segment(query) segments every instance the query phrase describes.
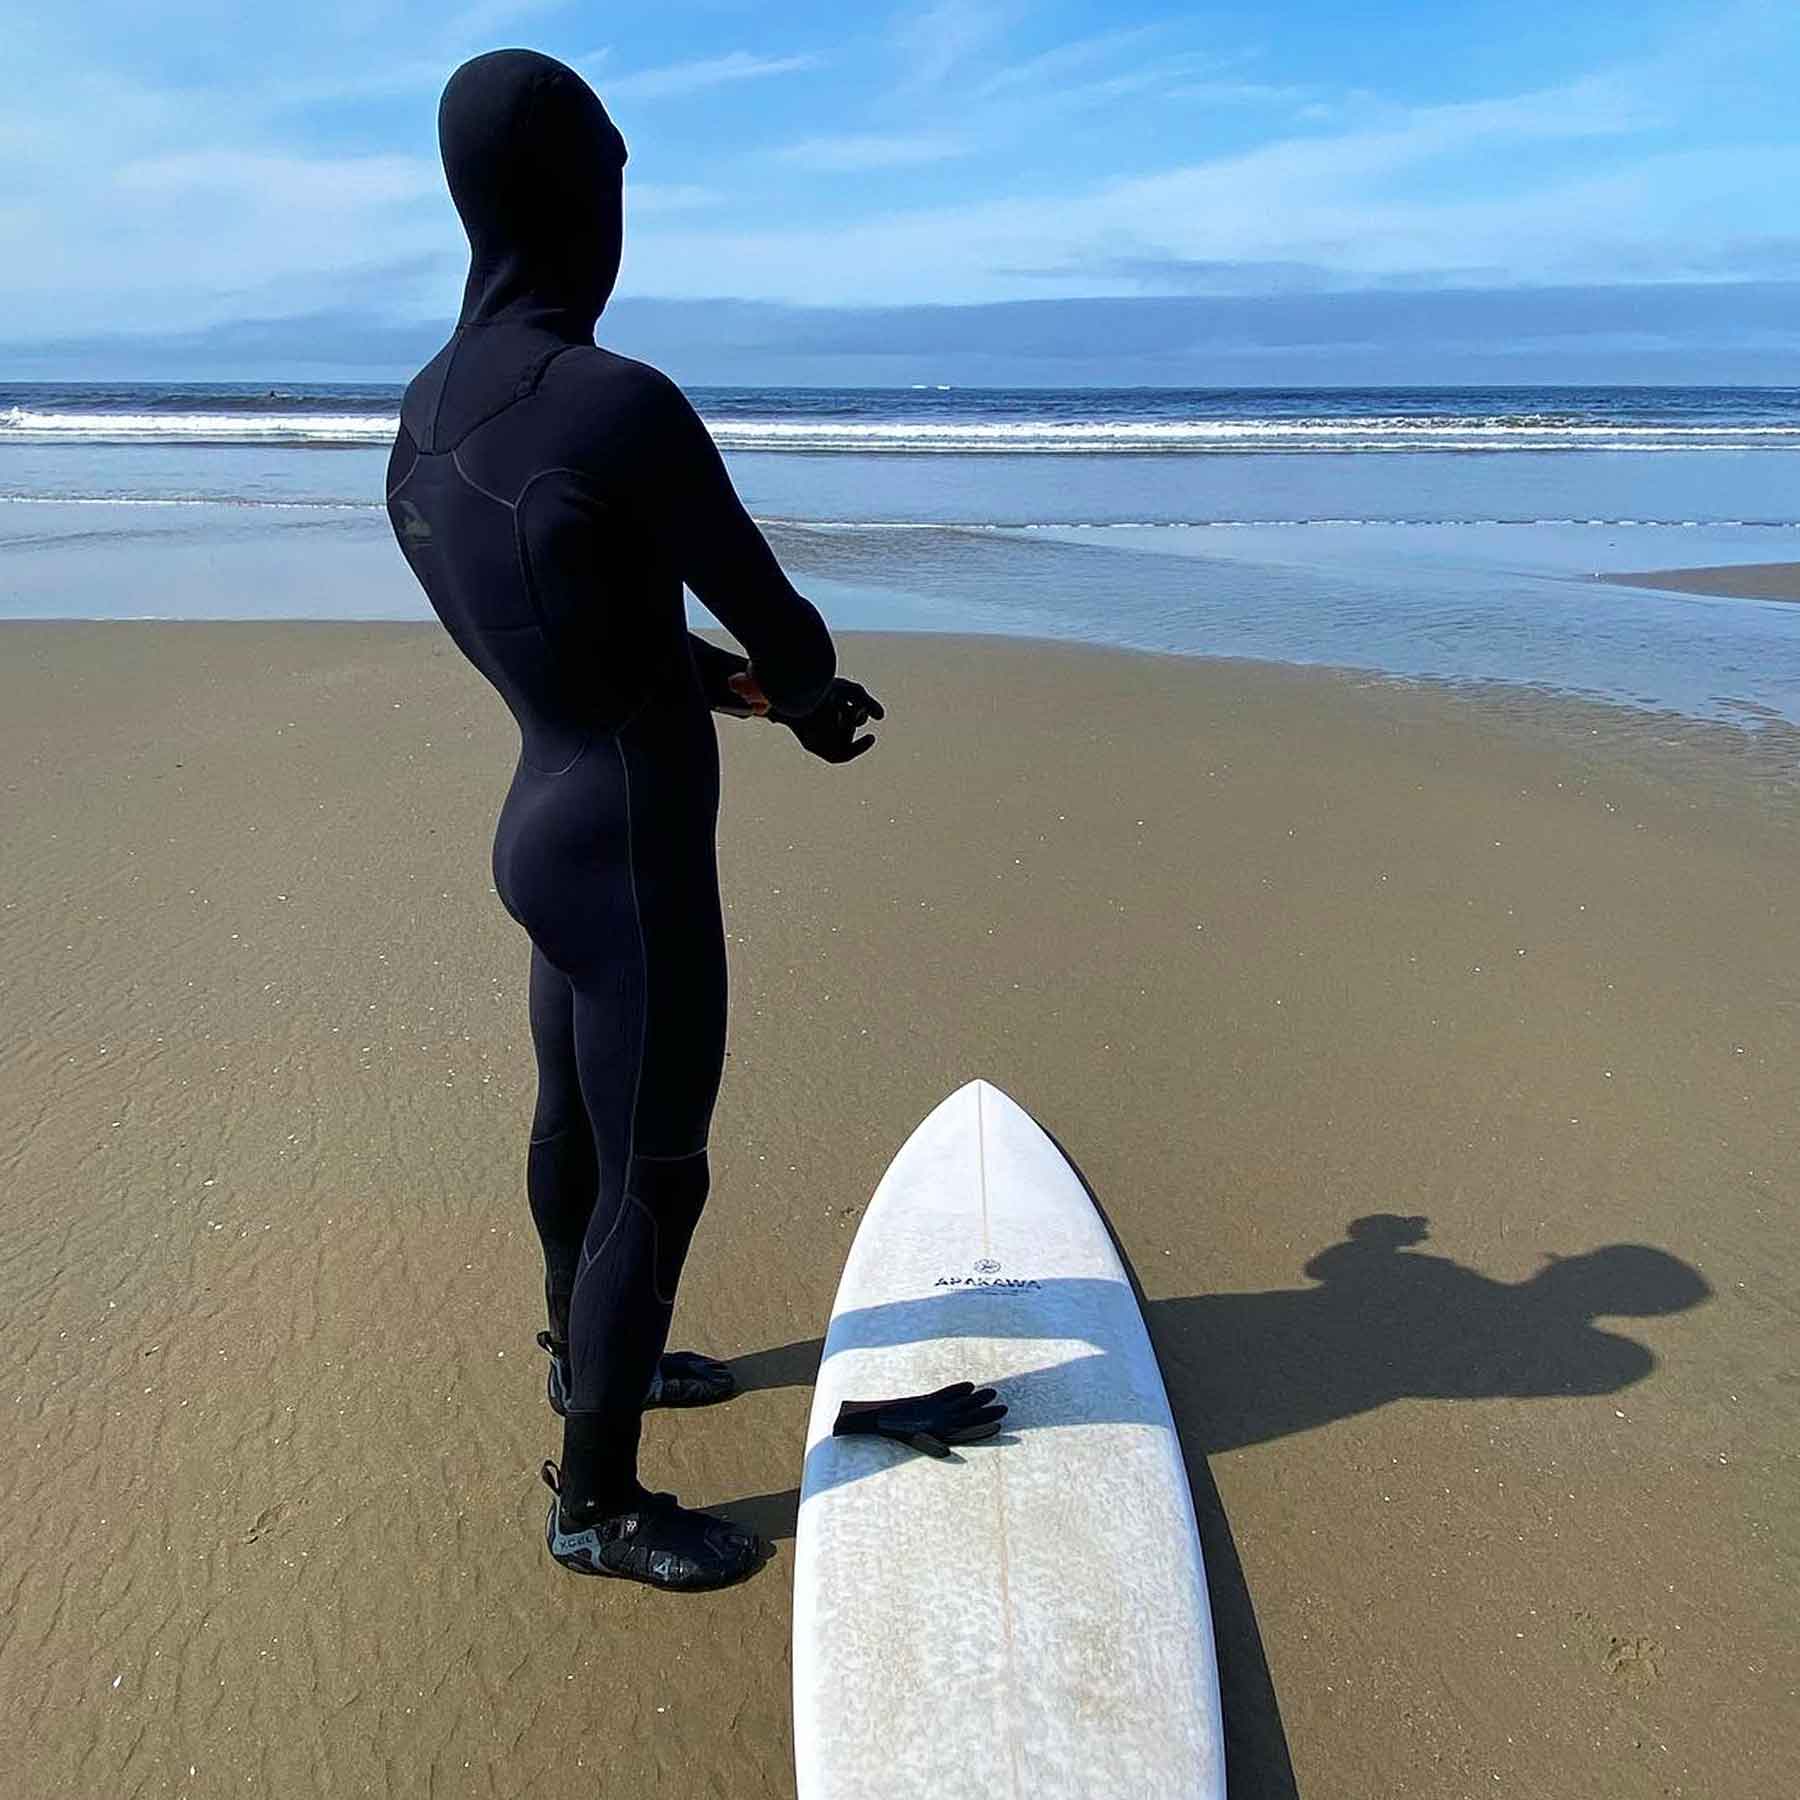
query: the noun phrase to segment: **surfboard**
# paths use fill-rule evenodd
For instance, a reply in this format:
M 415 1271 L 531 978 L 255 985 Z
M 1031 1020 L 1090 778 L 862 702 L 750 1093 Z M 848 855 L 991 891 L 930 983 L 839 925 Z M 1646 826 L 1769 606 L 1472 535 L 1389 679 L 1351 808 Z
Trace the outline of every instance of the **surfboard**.
M 851 1246 L 827 1330 L 808 1430 L 795 1549 L 793 1702 L 799 1800 L 1177 1800 L 1223 1800 L 1224 1762 L 1214 1641 L 1201 1548 L 1176 1429 L 1141 1310 L 1107 1229 L 1074 1169 L 1028 1113 L 994 1086 L 973 1079 L 939 1104 L 901 1148 L 876 1189 Z M 840 1402 L 920 1394 L 962 1379 L 993 1386 L 1010 1410 L 999 1435 L 940 1460 L 883 1438 L 831 1436 Z

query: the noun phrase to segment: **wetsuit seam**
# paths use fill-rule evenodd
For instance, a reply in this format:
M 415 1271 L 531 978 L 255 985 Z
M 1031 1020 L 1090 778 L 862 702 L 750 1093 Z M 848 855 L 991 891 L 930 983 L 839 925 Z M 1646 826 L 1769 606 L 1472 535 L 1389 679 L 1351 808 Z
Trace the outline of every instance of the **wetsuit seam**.
M 585 734 L 580 747 L 567 763 L 555 769 L 539 769 L 535 772 L 552 777 L 559 777 L 570 772 L 587 754 L 592 742 L 591 734 Z
M 619 758 L 624 787 L 626 840 L 628 872 L 640 957 L 640 1020 L 637 1058 L 625 1151 L 624 1186 L 629 1189 L 632 1157 L 635 1151 L 638 1109 L 648 1042 L 649 986 L 649 965 L 635 865 L 634 829 L 629 762 L 622 743 L 616 735 L 613 739 Z
M 629 768 L 623 747 L 614 736 L 613 741 L 618 754 L 625 799 L 625 833 L 629 882 L 640 953 L 640 1020 L 638 1045 L 620 1186 L 621 1203 L 604 1241 L 590 1256 L 584 1244 L 577 1270 L 577 1281 L 605 1253 L 626 1214 L 627 1203 L 643 1204 L 630 1191 L 631 1165 L 634 1153 L 638 1109 L 647 1041 L 648 1001 L 648 964 L 635 871 Z
M 416 471 L 422 458 L 423 453 L 403 423 L 401 429 L 413 444 L 414 454 L 405 474 L 396 482 L 386 490 L 385 499 L 390 502 L 408 482 Z
M 650 705 L 653 695 L 644 695 L 629 714 L 617 725 L 603 732 L 594 733 L 601 739 L 617 741 L 626 729 L 637 720 Z
M 477 432 L 519 403 L 534 396 L 549 365 L 567 350 L 585 347 L 579 344 L 565 344 L 539 358 L 528 378 L 522 378 L 508 397 L 490 410 L 467 423 L 449 449 L 453 451 Z M 436 449 L 437 410 L 441 405 L 458 349 L 466 332 L 494 322 L 474 321 L 457 327 L 450 361 L 446 366 L 444 380 L 439 390 L 431 424 L 431 435 Z
M 627 1192 L 625 1198 L 628 1203 L 636 1206 L 649 1222 L 651 1230 L 651 1254 L 649 1274 L 652 1292 L 658 1302 L 664 1305 L 673 1306 L 675 1296 L 663 1294 L 658 1274 L 660 1263 L 660 1223 L 654 1211 L 644 1203 L 640 1196 Z
M 446 362 L 443 376 L 439 383 L 427 432 L 433 451 L 437 449 L 438 429 L 442 405 L 457 358 L 464 341 L 463 328 L 459 326 L 453 333 L 450 355 Z
M 590 1254 L 584 1244 L 577 1268 L 575 1285 L 579 1286 L 581 1278 L 604 1255 L 626 1214 L 625 1201 L 631 1197 L 622 1192 L 621 1203 L 606 1237 L 598 1248 Z
M 635 1153 L 634 1160 L 641 1162 L 679 1162 L 707 1154 L 707 1146 L 703 1145 L 696 1149 L 684 1152 L 665 1155 L 639 1152 Z
M 558 465 L 536 470 L 519 493 L 522 504 L 525 493 L 539 480 L 549 475 L 560 474 L 570 475 L 583 482 L 594 484 L 593 472 L 572 466 Z M 608 498 L 601 496 L 601 504 L 610 508 L 614 503 Z
M 510 501 L 482 485 L 471 476 L 461 463 L 459 451 L 462 439 L 448 452 L 453 466 L 463 481 L 475 491 L 516 514 L 519 504 L 515 501 Z
M 540 388 L 552 365 L 569 351 L 595 347 L 578 343 L 569 343 L 561 346 L 542 359 L 533 378 L 528 394 L 535 394 Z
M 534 619 L 533 629 L 554 649 L 556 640 L 543 615 L 531 570 L 525 542 L 519 500 L 509 501 L 477 481 L 461 463 L 459 452 L 460 444 L 447 452 L 453 467 L 462 481 L 474 491 L 507 509 L 512 518 L 515 557 L 521 582 Z M 568 773 L 585 754 L 592 740 L 591 729 L 584 728 L 580 747 L 567 763 L 555 769 L 544 769 L 526 759 L 527 766 L 538 773 L 553 776 Z
M 592 479 L 584 471 L 566 466 L 557 466 L 537 470 L 523 484 L 515 501 L 511 503 L 515 516 L 521 516 L 528 496 L 533 487 L 546 476 L 557 474 L 568 475 L 583 481 Z M 609 504 L 603 497 L 599 503 L 604 506 Z
M 532 567 L 523 511 L 525 497 L 537 477 L 533 476 L 522 488 L 518 499 L 511 506 L 515 560 L 520 581 L 541 638 L 554 654 L 558 648 L 558 635 L 552 629 L 541 604 L 537 585 Z M 547 774 L 561 775 L 573 768 L 586 753 L 594 738 L 592 726 L 583 723 L 581 746 L 570 760 L 559 769 L 542 771 Z
M 524 533 L 524 507 L 529 492 L 540 479 L 553 474 L 566 475 L 596 487 L 592 473 L 566 464 L 535 471 L 521 489 L 517 500 L 511 504 L 515 520 L 515 548 L 522 584 L 546 640 L 554 644 L 555 638 L 539 607 L 535 580 L 532 572 L 528 546 Z M 623 719 L 605 731 L 589 726 L 587 730 L 590 741 L 595 737 L 617 739 L 644 711 L 655 695 L 646 693 Z M 598 498 L 601 505 L 617 510 L 615 501 L 601 493 Z M 458 470 L 476 491 L 486 493 L 463 472 L 458 464 Z

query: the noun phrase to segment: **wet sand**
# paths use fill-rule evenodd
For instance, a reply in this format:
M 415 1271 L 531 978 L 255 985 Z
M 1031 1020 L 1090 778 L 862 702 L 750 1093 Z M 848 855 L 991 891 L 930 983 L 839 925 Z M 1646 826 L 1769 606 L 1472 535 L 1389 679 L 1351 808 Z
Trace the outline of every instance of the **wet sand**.
M 645 1475 L 777 1539 L 776 1561 L 742 1588 L 692 1599 L 566 1576 L 544 1556 L 538 1463 L 559 1441 L 542 1397 L 538 1263 L 521 1184 L 532 1078 L 524 1011 L 525 942 L 489 892 L 488 841 L 515 747 L 500 705 L 433 626 L 14 624 L 0 630 L 5 802 L 0 1300 L 11 1323 L 0 1674 L 13 1795 L 791 1795 L 788 1643 L 795 1485 L 817 1342 L 859 1210 L 897 1144 L 944 1092 L 977 1072 L 1008 1088 L 1067 1145 L 1105 1205 L 1141 1277 L 1203 1518 L 1220 1631 L 1234 1798 L 1525 1795 L 1759 1800 L 1800 1791 L 1794 1078 L 1800 1034 L 1793 909 L 1800 859 L 1793 734 L 1742 754 L 1725 735 L 1548 701 L 1458 695 L 1335 674 L 992 640 L 847 636 L 842 660 L 889 704 L 880 749 L 847 769 L 815 763 L 771 725 L 721 721 L 734 1030 L 714 1141 L 715 1191 L 683 1287 L 674 1341 L 735 1358 L 747 1392 L 722 1410 L 649 1417 Z
M 1597 579 L 1621 585 L 1659 589 L 1707 596 L 1800 602 L 1800 562 L 1727 565 L 1599 575 Z

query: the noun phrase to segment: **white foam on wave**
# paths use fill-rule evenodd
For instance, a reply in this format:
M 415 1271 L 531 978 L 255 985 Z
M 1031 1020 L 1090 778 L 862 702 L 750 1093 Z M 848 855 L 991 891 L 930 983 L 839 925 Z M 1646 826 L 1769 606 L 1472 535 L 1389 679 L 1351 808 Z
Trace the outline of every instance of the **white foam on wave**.
M 277 500 L 248 496 L 198 495 L 147 496 L 141 495 L 14 493 L 0 492 L 0 504 L 111 507 L 217 507 L 258 510 L 353 511 L 383 511 L 382 500 L 359 501 L 312 498 Z
M 716 440 L 727 450 L 937 454 L 1069 454 L 1279 451 L 1527 450 L 1628 449 L 1646 451 L 1784 448 L 1800 446 L 1800 424 L 1640 424 L 1536 413 L 1480 417 L 1387 415 L 1349 418 L 1309 417 L 1282 419 L 879 420 L 721 419 L 709 421 Z M 393 437 L 398 417 L 369 414 L 56 412 L 16 407 L 0 410 L 0 441 L 381 445 Z
M 901 421 L 863 422 L 729 419 L 711 425 L 717 442 L 726 449 L 804 452 L 897 452 L 917 454 L 1057 454 L 1285 451 L 1290 452 L 1600 450 L 1674 451 L 1704 449 L 1794 448 L 1800 441 L 1800 425 L 1642 425 L 1606 422 L 1394 417 L 1388 418 L 1263 420 Z
M 15 439 L 170 442 L 373 443 L 392 439 L 398 418 L 351 414 L 160 413 L 46 412 L 14 406 L 0 411 L 0 441 Z
M 1283 528 L 1366 528 L 1398 531 L 1472 527 L 1524 530 L 1547 527 L 1800 530 L 1800 519 L 1747 518 L 1683 519 L 1584 517 L 1543 517 L 1528 519 L 1470 516 L 1401 519 L 1377 516 L 1279 517 L 1139 520 L 868 520 L 812 519 L 783 515 L 758 515 L 756 522 L 764 527 L 818 533 L 981 533 L 1199 531 Z M 119 508 L 226 508 L 230 510 L 375 513 L 385 511 L 383 501 L 315 498 L 275 499 L 242 496 L 198 495 L 150 496 L 90 494 L 22 493 L 0 491 L 0 505 Z

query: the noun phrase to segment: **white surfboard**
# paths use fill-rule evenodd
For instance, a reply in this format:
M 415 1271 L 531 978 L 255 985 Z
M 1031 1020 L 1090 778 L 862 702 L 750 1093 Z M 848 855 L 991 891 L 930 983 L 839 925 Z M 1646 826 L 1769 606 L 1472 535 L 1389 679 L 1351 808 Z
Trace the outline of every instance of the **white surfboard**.
M 1031 1117 L 997 1088 L 975 1079 L 945 1099 L 908 1139 L 880 1182 L 851 1248 L 830 1320 L 811 1414 L 796 1541 L 793 1670 L 799 1800 L 1221 1800 L 1225 1790 L 1215 1650 L 1203 1563 L 1180 1447 L 1142 1314 L 1105 1226 L 1070 1165 Z M 920 1394 L 962 1379 L 996 1387 L 1010 1410 L 999 1435 L 940 1460 L 882 1438 L 830 1436 L 840 1402 Z

